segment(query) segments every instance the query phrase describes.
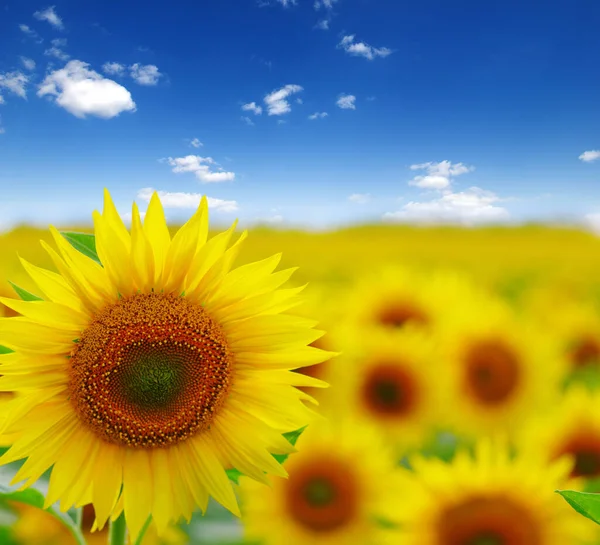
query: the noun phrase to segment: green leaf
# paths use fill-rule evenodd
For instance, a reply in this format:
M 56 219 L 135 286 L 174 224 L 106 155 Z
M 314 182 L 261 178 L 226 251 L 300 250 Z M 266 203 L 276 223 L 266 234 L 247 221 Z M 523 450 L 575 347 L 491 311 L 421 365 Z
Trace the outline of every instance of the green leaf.
M 10 281 L 8 281 L 14 290 L 21 300 L 26 301 L 42 301 L 43 299 L 37 296 L 22 288 Z
M 0 355 L 3 354 L 7 354 L 15 352 L 9 348 L 5 347 L 1 345 L 0 346 Z
M 305 429 L 304 427 L 297 430 L 290 432 L 284 433 L 283 435 L 288 441 L 294 447 L 298 439 Z M 228 478 L 235 483 L 239 485 L 239 478 L 244 475 L 238 470 L 234 468 L 226 470 Z M 283 464 L 287 459 L 289 455 L 287 454 L 282 455 L 278 454 L 271 454 L 280 464 Z
M 62 236 L 77 250 L 83 254 L 97 262 L 98 264 L 102 265 L 96 250 L 95 238 L 94 234 L 71 232 L 61 232 Z
M 28 488 L 24 490 L 20 490 L 8 487 L 4 485 L 0 485 L 0 501 L 14 501 L 23 503 L 43 510 L 44 502 L 44 497 L 41 492 L 33 488 Z M 78 545 L 85 545 L 85 540 L 80 529 L 68 515 L 51 506 L 46 511 L 65 525 L 74 537 Z
M 584 492 L 580 492 L 569 490 L 556 490 L 577 512 L 600 525 L 600 494 Z

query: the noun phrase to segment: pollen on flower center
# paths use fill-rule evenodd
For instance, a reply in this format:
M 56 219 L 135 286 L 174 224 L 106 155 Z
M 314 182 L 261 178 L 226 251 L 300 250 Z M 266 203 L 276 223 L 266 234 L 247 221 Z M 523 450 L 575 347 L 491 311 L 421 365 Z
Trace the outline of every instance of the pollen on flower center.
M 84 331 L 71 355 L 69 388 L 71 401 L 80 417 L 92 431 L 106 441 L 136 447 L 158 447 L 176 443 L 208 428 L 227 395 L 231 384 L 233 360 L 223 332 L 201 307 L 179 296 L 150 293 L 127 297 L 104 309 Z

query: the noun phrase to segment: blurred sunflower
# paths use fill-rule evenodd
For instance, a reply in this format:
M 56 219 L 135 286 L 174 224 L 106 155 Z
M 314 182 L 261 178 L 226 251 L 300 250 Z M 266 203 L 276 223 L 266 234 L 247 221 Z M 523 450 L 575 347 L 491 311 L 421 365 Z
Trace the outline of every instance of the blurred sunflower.
M 76 545 L 76 540 L 65 525 L 45 511 L 23 503 L 11 501 L 6 506 L 7 510 L 17 517 L 15 521 L 10 528 L 10 538 L 15 545 Z M 189 542 L 184 532 L 173 526 L 169 527 L 162 537 L 158 537 L 155 524 L 150 525 L 140 545 L 182 545 Z M 108 540 L 108 528 L 98 532 L 91 532 L 94 522 L 94 512 L 92 507 L 89 505 L 84 507 L 81 528 L 87 544 L 92 545 L 105 545 Z
M 471 295 L 472 288 L 466 277 L 454 272 L 439 270 L 423 272 L 422 270 L 388 266 L 381 269 L 377 273 L 360 277 L 349 291 L 344 308 L 345 319 L 357 328 L 376 326 L 389 331 L 397 330 L 409 325 L 429 330 L 435 329 L 440 318 Z
M 565 456 L 570 457 L 573 462 L 570 476 L 580 482 L 570 484 L 571 489 L 585 486 L 585 480 L 600 478 L 600 393 L 593 393 L 581 386 L 571 389 L 565 394 L 565 398 L 552 410 L 540 415 L 520 430 L 518 444 L 521 449 L 537 454 L 546 462 Z
M 405 545 L 569 545 L 591 544 L 598 535 L 597 526 L 574 511 L 554 492 L 564 484 L 570 470 L 570 461 L 564 458 L 548 465 L 540 465 L 537 457 L 512 456 L 506 444 L 485 439 L 477 444 L 474 457 L 465 451 L 459 451 L 451 464 L 432 458 L 415 457 L 411 462 L 414 473 L 405 472 L 405 480 L 396 497 L 395 507 L 401 516 L 402 538 L 396 542 Z
M 323 394 L 322 409 L 337 417 L 346 414 L 377 427 L 399 454 L 419 444 L 439 420 L 442 398 L 440 373 L 445 373 L 444 366 L 439 365 L 436 349 L 431 337 L 417 327 L 407 326 L 399 331 L 385 332 L 378 328 L 364 328 L 358 331 L 349 328 L 346 333 L 341 355 L 330 363 L 333 369 L 330 379 L 332 388 Z
M 282 541 L 289 545 L 381 545 L 394 532 L 381 521 L 394 522 L 390 517 L 396 489 L 394 461 L 375 429 L 361 426 L 350 420 L 331 423 L 320 419 L 310 425 L 298 440 L 299 452 L 289 459 L 286 466 L 289 472 L 289 479 L 277 479 L 269 490 L 245 478 L 241 478 L 240 487 L 244 527 L 247 539 L 260 541 L 263 545 L 281 545 Z
M 305 426 L 315 414 L 302 402 L 309 397 L 293 385 L 319 385 L 318 381 L 289 370 L 324 360 L 328 354 L 307 345 L 322 335 L 310 320 L 286 314 L 302 288 L 278 289 L 291 275 L 294 268 L 273 273 L 281 255 L 230 270 L 245 234 L 227 250 L 235 227 L 208 240 L 208 201 L 203 197 L 197 212 L 171 239 L 157 193 L 152 196 L 143 225 L 137 207 L 133 205 L 131 235 L 125 227 L 106 190 L 103 213 L 94 212 L 98 262 L 74 249 L 54 228 L 50 228 L 61 254 L 44 245 L 60 274 L 52 273 L 23 261 L 23 265 L 48 300 L 30 302 L 1 299 L 23 317 L 0 319 L 0 344 L 15 351 L 1 356 L 0 390 L 19 392 L 9 404 L 2 432 L 15 442 L 0 461 L 5 464 L 27 457 L 14 479 L 29 486 L 52 466 L 46 505 L 61 500 L 61 509 L 93 503 L 99 527 L 124 512 L 133 540 L 151 514 L 160 532 L 182 516 L 189 520 L 196 505 L 205 510 L 210 495 L 234 513 L 239 514 L 236 498 L 225 470 L 233 467 L 262 482 L 267 482 L 266 473 L 283 476 L 287 473 L 271 454 L 295 450 L 281 434 Z
M 524 419 L 551 406 L 559 399 L 561 383 L 568 363 L 561 355 L 555 340 L 542 331 L 530 320 L 514 311 L 499 300 L 490 299 L 477 306 L 466 304 L 453 311 L 446 321 L 441 337 L 440 357 L 446 371 L 440 375 L 440 379 L 449 381 L 443 385 L 446 396 L 445 406 L 452 407 L 452 411 L 447 411 L 446 423 L 457 431 L 469 433 L 497 431 L 511 431 L 523 423 Z

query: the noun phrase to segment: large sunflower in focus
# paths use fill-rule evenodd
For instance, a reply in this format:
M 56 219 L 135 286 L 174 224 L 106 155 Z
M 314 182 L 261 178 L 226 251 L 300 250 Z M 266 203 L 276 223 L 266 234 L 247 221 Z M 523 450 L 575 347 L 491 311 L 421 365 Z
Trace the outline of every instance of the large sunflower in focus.
M 385 332 L 378 328 L 364 328 L 359 331 L 350 328 L 346 331 L 345 340 L 341 345 L 342 355 L 330 362 L 333 370 L 329 377 L 333 387 L 323 393 L 322 408 L 334 416 L 347 415 L 376 427 L 396 449 L 398 455 L 402 455 L 405 451 L 418 446 L 440 420 L 443 398 L 441 387 L 446 383 L 440 375 L 447 372 L 440 362 L 432 338 L 418 328 L 408 325 L 400 331 Z
M 189 520 L 196 505 L 205 510 L 210 495 L 236 514 L 239 509 L 225 469 L 234 467 L 246 475 L 265 483 L 267 474 L 286 475 L 271 453 L 288 453 L 293 449 L 281 434 L 305 426 L 313 415 L 302 400 L 308 397 L 293 386 L 316 381 L 289 370 L 325 360 L 327 354 L 308 345 L 323 333 L 314 330 L 312 321 L 284 313 L 294 305 L 301 288 L 280 289 L 294 269 L 273 273 L 281 256 L 231 269 L 245 233 L 228 249 L 235 226 L 209 240 L 207 200 L 203 197 L 197 212 L 171 239 L 159 198 L 153 194 L 142 226 L 138 209 L 133 205 L 131 233 L 126 229 L 106 191 L 103 213 L 94 212 L 95 238 L 98 262 L 74 249 L 55 229 L 51 228 L 59 253 L 45 245 L 60 275 L 22 262 L 46 299 L 30 302 L 1 299 L 23 317 L 0 319 L 0 343 L 15 352 L 1 356 L 0 390 L 18 392 L 15 400 L 10 403 L 3 431 L 14 445 L 0 460 L 3 464 L 27 458 L 13 481 L 30 485 L 52 466 L 46 505 L 61 500 L 61 509 L 93 503 L 99 527 L 124 512 L 133 540 L 151 514 L 160 531 L 182 516 Z
M 410 461 L 415 473 L 405 475 L 406 479 L 397 495 L 395 506 L 401 517 L 402 538 L 396 543 L 408 545 L 578 545 L 594 543 L 598 535 L 597 526 L 574 511 L 554 490 L 564 486 L 570 469 L 570 461 L 564 458 L 548 465 L 540 465 L 537 457 L 511 456 L 509 447 L 483 439 L 475 448 L 475 457 L 461 450 L 450 464 L 437 459 L 414 458 Z
M 514 311 L 500 301 L 491 299 L 479 306 L 466 304 L 450 313 L 441 337 L 440 359 L 447 371 L 440 376 L 448 382 L 443 386 L 448 397 L 445 404 L 453 410 L 447 412 L 447 424 L 461 432 L 480 432 L 501 431 L 512 432 L 527 418 L 550 407 L 559 399 L 560 388 L 567 364 L 554 339 L 540 331 L 532 321 Z
M 300 451 L 288 460 L 286 467 L 289 472 L 289 479 L 277 479 L 269 490 L 247 479 L 241 479 L 240 485 L 243 519 L 246 536 L 249 540 L 256 540 L 265 545 L 335 545 L 383 545 L 394 532 L 383 525 L 383 521 L 392 522 L 394 495 L 397 491 L 393 457 L 382 442 L 381 437 L 371 428 L 358 425 L 350 420 L 332 423 L 323 420 L 312 424 L 297 441 Z

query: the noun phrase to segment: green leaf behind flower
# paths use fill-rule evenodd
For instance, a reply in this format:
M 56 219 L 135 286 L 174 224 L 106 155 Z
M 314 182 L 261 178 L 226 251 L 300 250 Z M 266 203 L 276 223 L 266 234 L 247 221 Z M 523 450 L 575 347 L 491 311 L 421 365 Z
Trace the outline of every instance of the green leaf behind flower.
M 579 513 L 600 525 L 600 494 L 585 492 L 580 492 L 569 490 L 557 490 L 558 493 Z
M 14 352 L 12 349 L 5 347 L 1 345 L 0 346 L 0 355 L 5 354 L 13 353 Z
M 76 250 L 97 262 L 98 264 L 102 265 L 96 250 L 95 237 L 93 234 L 72 232 L 61 232 L 62 235 Z
M 297 430 L 290 432 L 284 433 L 283 435 L 288 441 L 294 447 L 298 439 L 305 429 L 304 427 Z M 239 485 L 239 478 L 244 475 L 238 470 L 234 468 L 226 470 L 226 472 L 230 480 Z M 280 464 L 283 464 L 287 459 L 289 455 L 287 454 L 271 454 Z
M 11 286 L 21 300 L 26 301 L 42 301 L 43 299 L 30 292 L 10 281 L 8 281 Z

